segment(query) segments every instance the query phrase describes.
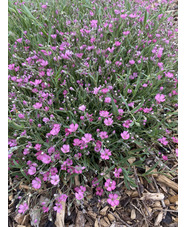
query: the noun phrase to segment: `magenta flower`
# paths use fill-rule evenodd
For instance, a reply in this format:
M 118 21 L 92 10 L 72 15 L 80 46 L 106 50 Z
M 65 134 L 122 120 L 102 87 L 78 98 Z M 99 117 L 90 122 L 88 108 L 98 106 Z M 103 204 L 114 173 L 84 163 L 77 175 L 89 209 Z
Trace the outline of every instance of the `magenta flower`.
M 84 197 L 83 193 L 79 192 L 81 193 L 75 193 L 75 196 L 77 200 L 82 200 Z
M 48 164 L 51 162 L 51 157 L 48 155 L 47 154 L 43 154 L 41 157 L 41 159 L 40 159 L 43 163 Z
M 28 174 L 30 175 L 34 175 L 36 172 L 36 168 L 33 166 L 31 166 L 28 170 Z
M 69 153 L 70 151 L 70 146 L 69 145 L 65 145 L 65 143 L 61 149 L 62 152 L 65 153 Z
M 59 175 L 53 175 L 55 176 L 51 176 L 51 181 L 50 179 L 51 184 L 56 185 L 59 183 L 60 179 L 59 180 Z
M 127 14 L 122 14 L 119 16 L 123 19 L 125 19 L 127 16 Z
M 91 23 L 91 27 L 96 28 L 97 28 L 97 22 L 99 21 L 95 20 L 91 20 L 90 23 Z
M 57 213 L 60 213 L 63 208 L 62 209 L 62 204 L 60 203 L 55 203 L 55 206 L 53 207 L 54 211 L 57 211 Z
M 24 204 L 20 204 L 18 212 L 23 214 L 28 210 L 28 206 L 26 202 L 22 203 Z
M 108 138 L 107 132 L 106 131 L 102 131 L 101 133 L 100 131 L 100 135 L 101 139 L 105 139 Z
M 117 179 L 118 178 L 120 177 L 120 173 L 122 173 L 122 169 L 120 167 L 119 169 L 115 168 L 114 175 Z
M 131 65 L 135 64 L 135 61 L 133 60 L 129 60 L 129 62 Z
M 163 138 L 158 139 L 159 142 L 166 146 L 168 143 L 168 142 L 165 137 L 161 137 Z
M 105 125 L 110 126 L 111 126 L 113 122 L 112 118 L 109 118 L 104 120 Z
M 39 189 L 41 186 L 41 180 L 37 177 L 33 180 L 32 181 L 32 187 L 36 189 Z
M 118 195 L 116 194 L 109 194 L 109 199 L 108 197 L 107 201 L 110 205 L 114 207 L 115 206 L 119 205 Z
M 96 195 L 102 196 L 103 192 L 103 189 L 101 187 L 97 187 L 96 190 Z
M 155 97 L 157 104 L 161 104 L 160 103 L 165 101 L 165 95 L 161 94 L 157 94 Z
M 57 135 L 59 133 L 61 125 L 60 127 L 60 124 L 55 124 L 54 123 L 53 128 L 50 132 L 51 135 Z
M 105 149 L 100 152 L 101 154 L 101 158 L 105 160 L 108 160 L 109 158 L 110 155 L 111 157 L 111 151 L 110 150 L 105 148 Z
M 86 143 L 91 142 L 89 141 L 93 140 L 92 135 L 88 133 L 87 132 L 84 136 L 83 138 L 82 136 L 82 140 Z
M 106 97 L 104 102 L 106 103 L 110 103 L 111 102 L 111 98 L 110 97 Z
M 107 111 L 101 111 L 100 110 L 99 115 L 103 117 L 108 117 L 109 116 L 109 112 Z
M 116 182 L 111 180 L 112 179 L 107 179 L 105 183 L 105 185 L 104 185 L 107 190 L 107 191 L 111 191 L 115 189 L 116 187 Z
M 20 114 L 22 113 L 18 114 L 18 116 L 20 119 L 24 119 L 25 118 L 24 114 Z
M 42 107 L 42 103 L 36 103 L 32 106 L 36 109 L 40 109 Z
M 75 132 L 77 130 L 78 126 L 77 122 L 75 125 L 73 124 L 70 125 L 68 131 L 71 132 Z
M 129 139 L 130 135 L 129 135 L 128 131 L 123 131 L 123 133 L 121 133 L 121 137 L 125 140 Z
M 83 113 L 86 109 L 86 106 L 85 105 L 81 105 L 79 108 L 79 110 L 83 111 Z

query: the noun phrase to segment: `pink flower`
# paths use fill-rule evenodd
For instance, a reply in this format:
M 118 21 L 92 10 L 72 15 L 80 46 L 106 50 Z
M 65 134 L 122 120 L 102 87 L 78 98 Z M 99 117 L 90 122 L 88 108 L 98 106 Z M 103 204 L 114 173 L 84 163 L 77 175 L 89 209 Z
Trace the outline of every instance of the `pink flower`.
M 173 73 L 167 72 L 166 74 L 165 72 L 165 77 L 172 78 L 173 78 L 174 74 Z
M 111 151 L 110 150 L 105 148 L 105 149 L 100 152 L 101 154 L 101 158 L 105 160 L 108 160 L 109 158 L 110 155 L 111 157 Z
M 123 123 L 123 127 L 128 128 L 129 128 L 132 122 L 132 120 L 127 120 Z
M 110 205 L 114 207 L 115 206 L 119 205 L 118 195 L 116 194 L 109 194 L 109 199 L 108 197 L 107 201 Z
M 99 115 L 103 117 L 108 117 L 109 116 L 109 112 L 107 111 L 101 111 L 100 110 Z
M 105 94 L 109 92 L 109 89 L 108 88 L 104 88 L 100 91 Z
M 31 166 L 28 170 L 28 174 L 30 175 L 34 175 L 36 172 L 36 168 L 33 166 Z
M 75 125 L 73 124 L 70 125 L 68 131 L 71 132 L 75 132 L 77 130 L 78 126 L 77 122 Z
M 24 119 L 25 118 L 24 114 L 20 114 L 22 113 L 18 114 L 18 116 L 20 119 Z
M 96 28 L 97 28 L 97 22 L 99 21 L 95 20 L 91 20 L 90 23 L 91 23 L 91 27 Z
M 37 177 L 33 180 L 32 181 L 32 187 L 36 189 L 39 189 L 41 186 L 41 180 Z
M 115 43 L 116 46 L 120 46 L 121 44 L 121 42 L 117 41 Z
M 129 135 L 128 131 L 123 131 L 123 133 L 121 133 L 121 137 L 125 140 L 129 139 L 130 135 Z
M 32 106 L 36 109 L 40 109 L 42 107 L 42 103 L 36 103 Z
M 75 193 L 75 196 L 77 200 L 82 200 L 84 197 L 83 193 Z
M 42 208 L 44 213 L 47 213 L 49 211 L 49 207 L 47 207 L 43 206 Z
M 116 182 L 111 180 L 112 179 L 107 179 L 105 183 L 105 185 L 104 185 L 107 190 L 107 191 L 111 191 L 115 189 L 116 187 Z
M 92 186 L 95 187 L 99 185 L 99 182 L 97 182 L 98 180 L 98 178 L 94 178 L 92 181 Z
M 70 146 L 69 145 L 65 145 L 65 143 L 61 149 L 62 152 L 65 153 L 69 153 L 70 151 Z
M 24 204 L 20 204 L 18 212 L 23 214 L 28 210 L 28 206 L 26 202 L 22 203 Z
M 111 126 L 113 122 L 112 118 L 109 118 L 104 120 L 105 125 L 110 126 Z
M 125 19 L 127 16 L 127 14 L 122 14 L 119 16 L 123 19 Z
M 105 139 L 108 138 L 107 132 L 106 131 L 102 131 L 101 133 L 100 131 L 100 135 L 101 139 Z
M 129 62 L 131 65 L 135 64 L 135 61 L 133 60 L 129 60 Z
M 168 142 L 165 137 L 161 137 L 163 138 L 158 139 L 159 142 L 166 146 L 168 143 Z
M 55 176 L 51 176 L 51 181 L 50 179 L 51 184 L 56 185 L 59 183 L 60 179 L 59 180 L 59 175 L 53 175 Z
M 53 209 L 56 211 L 58 212 L 56 213 L 60 213 L 60 212 L 63 208 L 62 209 L 62 204 L 60 203 L 55 203 L 55 205 Z
M 168 159 L 168 157 L 164 155 L 162 155 L 163 160 L 167 161 Z
M 160 103 L 165 101 L 165 95 L 161 94 L 157 94 L 155 97 L 157 104 L 161 104 Z
M 89 141 L 93 140 L 92 135 L 88 133 L 87 132 L 84 136 L 83 138 L 82 136 L 82 140 L 86 143 L 91 142 Z
M 83 111 L 84 112 L 86 108 L 86 106 L 85 105 L 81 105 L 79 108 L 79 110 Z
M 48 155 L 47 154 L 43 154 L 41 157 L 41 159 L 40 159 L 43 163 L 48 164 L 51 162 L 51 157 Z
M 119 169 L 115 168 L 114 175 L 117 179 L 118 177 L 119 179 L 120 173 L 122 173 L 122 169 L 120 167 Z
M 53 128 L 50 132 L 51 135 L 57 135 L 59 133 L 61 125 L 60 127 L 60 124 L 55 124 L 54 123 Z
M 111 98 L 110 97 L 106 97 L 104 102 L 106 103 L 110 103 L 111 102 Z
M 101 187 L 97 187 L 96 190 L 96 195 L 102 196 L 103 192 L 103 189 Z
M 176 155 L 178 158 L 178 148 L 175 149 Z

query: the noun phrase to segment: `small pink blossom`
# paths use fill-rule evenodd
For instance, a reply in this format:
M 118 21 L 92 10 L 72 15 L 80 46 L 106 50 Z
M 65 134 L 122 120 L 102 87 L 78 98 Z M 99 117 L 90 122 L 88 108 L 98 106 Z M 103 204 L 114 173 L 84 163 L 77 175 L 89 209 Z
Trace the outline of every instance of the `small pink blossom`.
M 36 103 L 32 106 L 36 109 L 40 109 L 42 107 L 42 103 Z
M 107 179 L 104 185 L 107 190 L 107 191 L 111 191 L 115 189 L 116 187 L 116 182 L 111 180 L 112 179 Z
M 71 132 L 75 132 L 78 128 L 78 124 L 77 123 L 75 124 L 71 124 L 69 127 L 68 131 Z
M 133 60 L 129 60 L 129 62 L 131 65 L 135 64 L 135 61 Z
M 101 117 L 109 117 L 109 112 L 107 111 L 100 111 L 99 114 Z
M 123 131 L 123 133 L 121 133 L 121 137 L 125 140 L 129 139 L 130 135 L 129 135 L 128 131 Z
M 58 212 L 56 213 L 60 213 L 63 208 L 61 203 L 55 203 L 55 205 L 53 209 L 56 211 Z
M 165 95 L 161 94 L 157 94 L 155 97 L 157 104 L 161 104 L 160 103 L 165 101 Z
M 168 143 L 168 142 L 165 137 L 161 137 L 163 138 L 158 139 L 159 142 L 166 146 Z
M 106 103 L 110 103 L 111 102 L 111 98 L 110 97 L 106 97 L 104 101 Z
M 53 175 L 55 176 L 51 176 L 51 181 L 50 179 L 51 184 L 56 185 L 59 183 L 60 179 L 59 180 L 59 175 Z
M 57 135 L 59 133 L 61 125 L 60 127 L 60 124 L 55 124 L 54 123 L 53 128 L 50 132 L 51 135 Z
M 107 132 L 106 131 L 102 131 L 101 133 L 100 131 L 100 135 L 101 139 L 105 139 L 108 138 Z
M 28 170 L 28 174 L 30 175 L 34 175 L 36 172 L 36 168 L 33 166 L 31 166 Z
M 70 151 L 70 146 L 69 145 L 65 145 L 65 143 L 61 149 L 62 152 L 65 153 L 69 153 Z
M 168 157 L 164 155 L 162 155 L 163 160 L 167 161 L 168 159 Z
M 104 120 L 105 125 L 110 126 L 114 123 L 113 122 L 112 118 L 109 118 Z
M 81 105 L 79 108 L 79 110 L 83 111 L 83 113 L 86 109 L 86 106 L 85 105 Z
M 116 194 L 109 194 L 109 199 L 108 197 L 107 201 L 110 205 L 114 207 L 115 206 L 119 205 L 118 195 Z
M 37 177 L 33 180 L 32 181 L 32 187 L 36 189 L 39 189 L 41 186 L 41 180 Z
M 92 135 L 88 133 L 87 132 L 84 136 L 83 138 L 82 136 L 82 140 L 86 143 L 91 142 L 89 141 L 93 140 Z
M 82 200 L 84 197 L 83 193 L 75 193 L 75 196 L 77 200 Z
M 28 206 L 26 202 L 22 203 L 24 204 L 20 204 L 18 212 L 23 214 L 28 210 Z
M 103 192 L 103 189 L 101 187 L 97 187 L 96 190 L 96 195 L 102 196 Z
M 49 155 L 45 154 L 44 153 L 41 157 L 41 161 L 46 164 L 49 164 L 51 161 L 51 157 Z
M 120 167 L 119 169 L 115 168 L 114 175 L 117 179 L 118 178 L 120 177 L 120 173 L 122 173 L 122 169 Z
M 105 149 L 100 152 L 101 154 L 101 158 L 105 160 L 108 160 L 109 158 L 110 155 L 111 157 L 111 151 L 110 150 L 105 148 Z

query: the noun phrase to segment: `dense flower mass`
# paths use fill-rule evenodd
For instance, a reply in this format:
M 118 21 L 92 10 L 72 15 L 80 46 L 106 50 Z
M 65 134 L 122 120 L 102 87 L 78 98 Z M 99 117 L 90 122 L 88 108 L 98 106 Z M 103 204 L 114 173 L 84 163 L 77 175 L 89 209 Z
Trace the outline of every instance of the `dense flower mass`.
M 118 206 L 120 197 L 117 191 L 117 184 L 123 184 L 128 188 L 135 186 L 129 159 L 134 158 L 138 160 L 132 166 L 147 165 L 145 161 L 153 153 L 164 162 L 168 162 L 170 157 L 178 157 L 178 145 L 176 125 L 177 103 L 177 29 L 172 16 L 166 13 L 167 5 L 172 1 L 164 0 L 107 1 L 95 0 L 85 2 L 72 0 L 70 4 L 64 5 L 59 0 L 40 3 L 36 1 L 25 1 L 9 1 L 9 40 L 8 47 L 9 53 L 8 76 L 9 90 L 8 94 L 9 102 L 9 113 L 8 117 L 9 127 L 8 152 L 10 176 L 21 182 L 25 182 L 36 192 L 43 190 L 49 191 L 55 188 L 61 188 L 63 194 L 57 191 L 52 198 L 43 200 L 40 205 L 41 211 L 47 214 L 52 207 L 55 212 L 60 212 L 63 208 L 61 201 L 75 199 L 77 203 L 83 203 L 91 189 L 100 197 L 107 197 L 107 202 L 112 206 Z M 28 199 L 26 195 L 20 199 L 18 212 L 24 214 L 28 209 Z M 67 198 L 69 192 L 72 196 Z

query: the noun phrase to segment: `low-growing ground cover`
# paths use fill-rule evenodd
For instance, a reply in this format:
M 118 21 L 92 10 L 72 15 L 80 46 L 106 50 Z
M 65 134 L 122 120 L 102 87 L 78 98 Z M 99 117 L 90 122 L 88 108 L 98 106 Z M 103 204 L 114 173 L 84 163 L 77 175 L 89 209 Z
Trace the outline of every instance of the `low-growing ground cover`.
M 67 208 L 66 214 L 70 216 L 73 206 L 79 207 L 82 211 L 87 204 L 91 205 L 92 198 L 96 198 L 97 203 L 104 200 L 105 205 L 113 207 L 120 205 L 124 191 L 138 189 L 138 196 L 142 196 L 145 190 L 139 188 L 139 180 L 149 182 L 148 176 L 155 170 L 162 174 L 175 174 L 177 170 L 175 164 L 178 155 L 177 122 L 177 26 L 174 22 L 171 12 L 167 12 L 168 5 L 173 1 L 162 0 L 157 2 L 153 0 L 117 1 L 86 0 L 76 1 L 28 1 L 9 1 L 9 61 L 8 90 L 9 106 L 8 120 L 9 124 L 9 190 L 14 199 L 14 214 L 18 213 L 22 215 L 29 214 L 31 226 L 44 226 L 41 222 L 42 217 L 46 216 L 53 221 L 57 212 L 57 217 Z

